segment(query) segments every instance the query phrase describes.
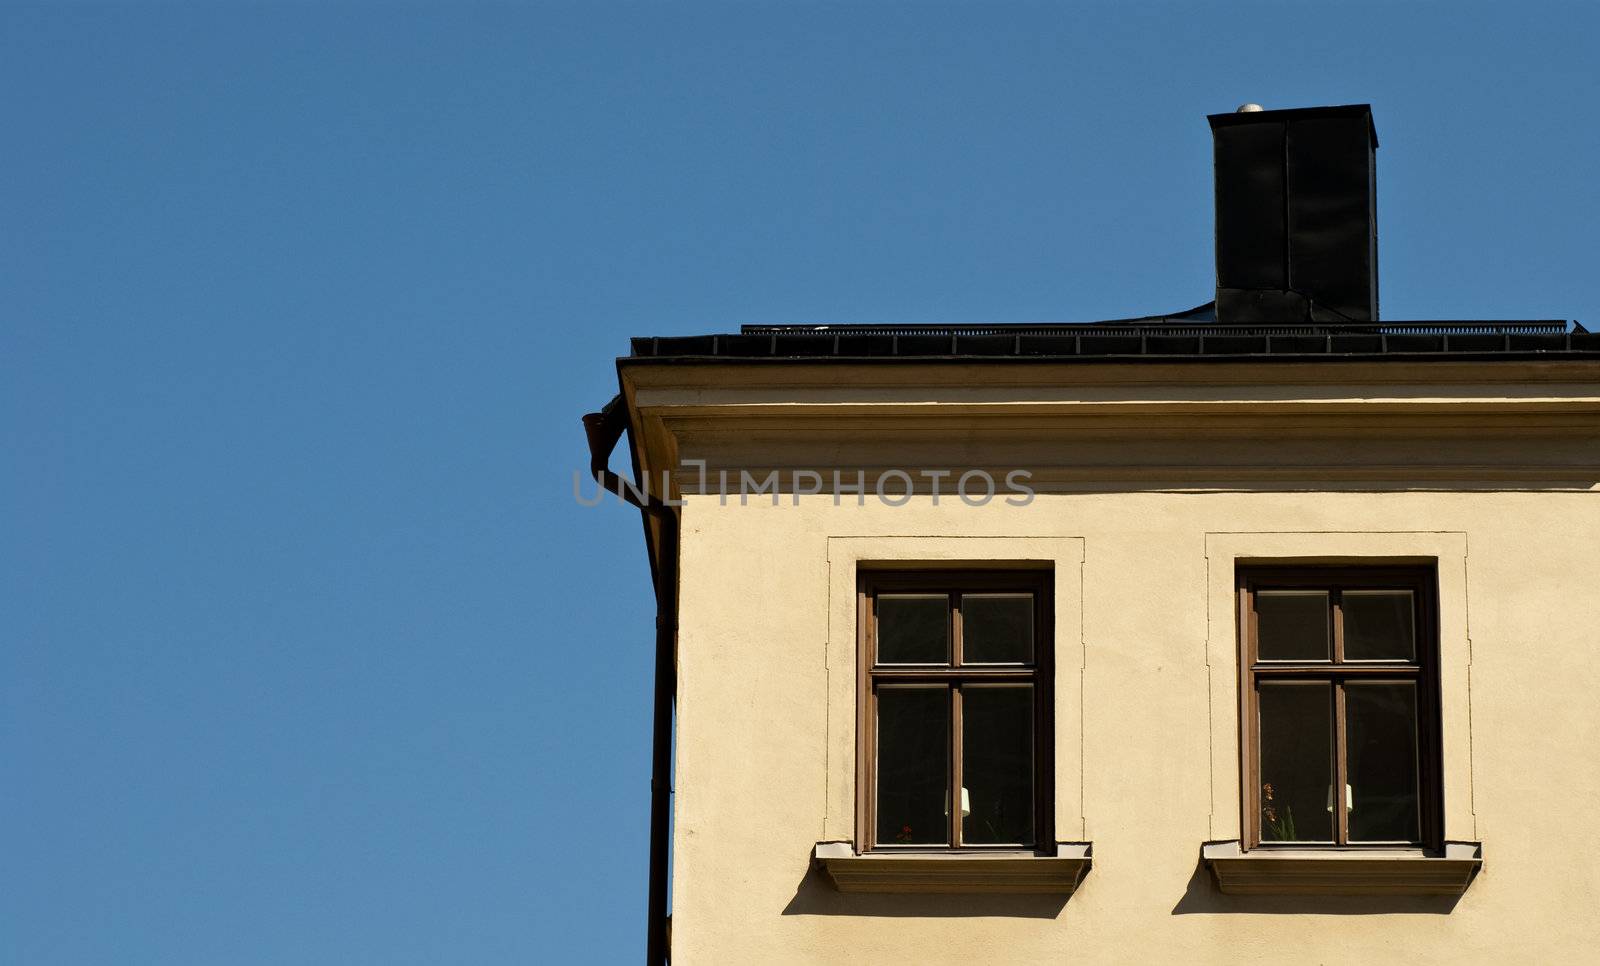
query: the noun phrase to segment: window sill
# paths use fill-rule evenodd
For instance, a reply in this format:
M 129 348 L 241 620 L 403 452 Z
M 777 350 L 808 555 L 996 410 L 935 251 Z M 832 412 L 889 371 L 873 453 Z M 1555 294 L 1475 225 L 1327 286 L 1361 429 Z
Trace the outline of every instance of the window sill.
M 1419 849 L 1366 850 L 1264 849 L 1242 851 L 1238 840 L 1204 845 L 1202 852 L 1203 863 L 1209 867 L 1222 893 L 1237 895 L 1462 895 L 1482 865 L 1481 843 L 1447 842 L 1443 855 L 1430 855 Z
M 1071 894 L 1091 867 L 1091 843 L 1058 843 L 1055 855 L 1040 855 L 1034 852 L 912 853 L 855 853 L 849 842 L 824 842 L 816 845 L 813 860 L 824 869 L 840 892 L 909 893 L 952 893 Z

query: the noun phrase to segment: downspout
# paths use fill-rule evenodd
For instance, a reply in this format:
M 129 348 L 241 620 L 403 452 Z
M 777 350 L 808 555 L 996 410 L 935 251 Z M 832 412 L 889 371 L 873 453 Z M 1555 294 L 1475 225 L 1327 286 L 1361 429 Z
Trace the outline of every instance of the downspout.
M 620 393 L 598 412 L 582 416 L 589 447 L 591 474 L 601 487 L 641 510 L 654 579 L 657 607 L 656 624 L 647 923 L 647 966 L 660 966 L 670 961 L 669 919 L 667 914 L 673 708 L 675 692 L 675 639 L 677 623 L 677 586 L 679 518 L 665 502 L 647 492 L 637 492 L 609 468 L 609 457 L 628 425 L 627 409 Z

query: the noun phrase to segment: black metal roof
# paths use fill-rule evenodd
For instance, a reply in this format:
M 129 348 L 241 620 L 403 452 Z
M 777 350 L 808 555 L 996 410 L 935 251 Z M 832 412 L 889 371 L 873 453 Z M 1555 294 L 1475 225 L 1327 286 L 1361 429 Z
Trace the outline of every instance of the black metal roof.
M 1177 315 L 1091 323 L 909 324 L 855 325 L 744 325 L 739 333 L 632 339 L 631 359 L 665 361 L 770 361 L 813 362 L 944 361 L 1288 361 L 1382 359 L 1401 361 L 1458 360 L 1600 359 L 1600 334 L 1561 320 L 1493 321 L 1415 321 L 1340 323 L 1233 324 L 1197 319 L 1208 306 Z

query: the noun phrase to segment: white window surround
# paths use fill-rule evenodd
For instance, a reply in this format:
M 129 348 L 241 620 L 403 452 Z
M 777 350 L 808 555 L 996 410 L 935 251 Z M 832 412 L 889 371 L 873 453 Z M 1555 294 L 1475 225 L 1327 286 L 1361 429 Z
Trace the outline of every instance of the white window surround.
M 1472 794 L 1470 687 L 1471 644 L 1469 634 L 1467 588 L 1468 535 L 1457 531 L 1331 531 L 1323 532 L 1209 532 L 1205 535 L 1208 613 L 1206 650 L 1210 708 L 1211 788 L 1210 840 L 1240 840 L 1242 832 L 1239 726 L 1239 656 L 1236 569 L 1244 565 L 1273 564 L 1339 565 L 1436 564 L 1438 577 L 1440 700 L 1445 841 L 1470 842 L 1479 839 Z
M 822 842 L 855 842 L 856 723 L 857 707 L 857 576 L 862 567 L 907 568 L 921 565 L 974 567 L 1035 566 L 1054 570 L 1054 626 L 1055 830 L 1058 840 L 1083 838 L 1081 701 L 1084 652 L 1082 613 L 1082 575 L 1085 539 L 1077 536 L 830 536 L 827 541 L 828 571 L 828 639 L 826 647 L 828 683 L 827 795 Z

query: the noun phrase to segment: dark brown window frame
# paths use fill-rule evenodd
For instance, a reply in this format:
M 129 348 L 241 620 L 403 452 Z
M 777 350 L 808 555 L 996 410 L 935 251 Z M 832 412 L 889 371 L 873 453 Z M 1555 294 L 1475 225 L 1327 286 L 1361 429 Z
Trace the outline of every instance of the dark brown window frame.
M 1054 742 L 1053 651 L 1054 629 L 1053 571 L 1034 569 L 863 570 L 858 573 L 857 612 L 857 786 L 856 805 L 857 851 L 959 853 L 1027 851 L 1042 855 L 1054 855 Z M 948 771 L 950 789 L 961 788 L 961 747 L 960 686 L 969 683 L 1007 683 L 1030 683 L 1034 690 L 1034 843 L 1022 845 L 962 845 L 960 809 L 951 809 L 950 845 L 880 845 L 876 840 L 876 756 L 877 684 L 944 683 L 951 685 L 951 708 Z M 874 603 L 879 593 L 948 593 L 951 599 L 950 616 L 951 665 L 876 665 L 876 625 Z M 1032 592 L 1034 603 L 1033 665 L 961 665 L 961 594 L 1003 592 Z
M 1245 850 L 1264 849 L 1365 851 L 1395 849 L 1396 843 L 1349 842 L 1345 790 L 1348 775 L 1343 684 L 1348 681 L 1412 681 L 1417 685 L 1418 777 L 1420 840 L 1401 844 L 1437 852 L 1443 849 L 1443 798 L 1437 573 L 1434 566 L 1285 566 L 1254 564 L 1236 569 L 1239 639 L 1239 685 L 1242 846 Z M 1333 733 L 1335 808 L 1334 843 L 1261 841 L 1258 686 L 1259 681 L 1327 681 L 1334 687 Z M 1330 640 L 1333 651 L 1331 661 L 1259 661 L 1254 599 L 1257 590 L 1322 589 L 1330 591 Z M 1345 590 L 1411 589 L 1415 603 L 1414 661 L 1345 661 L 1343 655 L 1342 594 Z

